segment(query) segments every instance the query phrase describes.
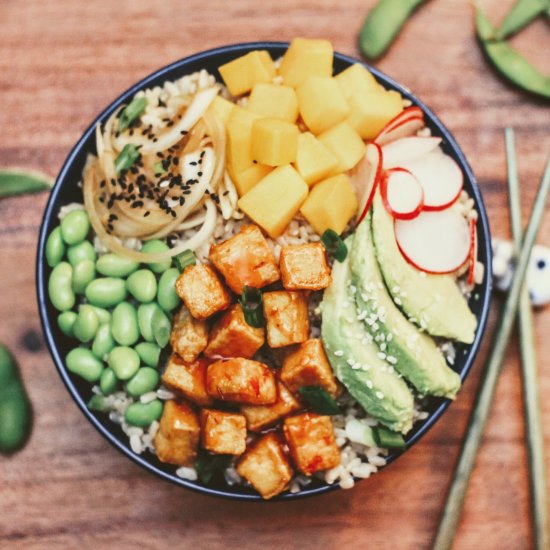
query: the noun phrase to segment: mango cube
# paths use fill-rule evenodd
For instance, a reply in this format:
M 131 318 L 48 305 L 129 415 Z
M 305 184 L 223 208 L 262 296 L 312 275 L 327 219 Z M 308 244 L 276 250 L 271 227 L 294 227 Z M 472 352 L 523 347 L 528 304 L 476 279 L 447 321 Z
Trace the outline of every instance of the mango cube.
M 318 134 L 330 128 L 347 117 L 350 111 L 348 105 L 344 96 L 335 80 L 330 77 L 322 77 L 314 76 L 307 79 L 297 90 L 298 103 L 301 117 L 307 126 L 314 134 Z
M 346 99 L 348 99 L 355 93 L 365 93 L 378 90 L 379 85 L 374 77 L 364 66 L 359 63 L 355 63 L 343 71 L 337 74 L 334 78 Z
M 227 166 L 229 174 L 237 190 L 239 197 L 241 197 L 251 189 L 272 170 L 272 167 L 256 163 L 240 172 L 235 172 L 230 164 Z
M 401 95 L 393 91 L 375 91 L 373 92 L 356 92 L 349 98 L 350 112 L 347 121 L 359 134 L 364 139 L 372 139 L 379 133 L 386 124 L 403 110 Z
M 294 87 L 298 87 L 307 79 L 312 76 L 330 77 L 332 75 L 333 55 L 333 49 L 331 43 L 326 40 L 317 39 L 295 38 L 291 43 L 283 58 L 279 71 L 283 78 L 285 84 Z
M 275 76 L 276 70 L 273 62 L 268 52 L 264 50 L 256 50 L 238 58 L 219 67 L 219 71 L 230 93 L 234 96 L 238 96 L 251 91 L 254 85 L 260 82 L 271 82 Z
M 338 163 L 337 159 L 314 135 L 309 132 L 305 132 L 298 135 L 298 145 L 296 159 L 294 166 L 302 177 L 310 186 L 327 176 L 335 168 Z
M 216 96 L 212 102 L 209 108 L 213 113 L 216 116 L 225 124 L 227 124 L 232 111 L 235 106 L 235 104 L 225 99 L 220 96 Z
M 271 166 L 280 166 L 294 162 L 296 158 L 299 131 L 296 125 L 281 119 L 273 118 L 261 118 L 253 122 L 252 131 L 252 158 L 259 163 Z
M 351 125 L 344 121 L 318 136 L 319 141 L 330 150 L 333 155 L 337 158 L 338 162 L 336 166 L 329 175 L 335 175 L 349 170 L 359 162 L 365 152 L 366 146 L 360 136 Z
M 322 235 L 326 229 L 331 229 L 340 234 L 357 211 L 358 207 L 357 199 L 349 179 L 344 173 L 324 180 L 314 186 L 300 210 L 306 219 L 313 227 L 318 234 Z
M 227 161 L 231 166 L 235 173 L 241 172 L 252 166 L 253 162 L 252 151 L 252 128 L 253 122 L 260 116 L 235 105 L 231 112 L 226 126 L 227 134 Z
M 290 164 L 276 168 L 266 176 L 238 201 L 238 205 L 240 209 L 260 226 L 273 238 L 279 236 L 285 229 L 295 215 L 306 198 L 308 193 L 308 186 L 295 169 Z
M 291 122 L 295 122 L 298 117 L 298 102 L 295 90 L 289 86 L 266 83 L 255 84 L 250 95 L 247 108 L 251 111 L 256 113 L 261 116 L 279 118 Z

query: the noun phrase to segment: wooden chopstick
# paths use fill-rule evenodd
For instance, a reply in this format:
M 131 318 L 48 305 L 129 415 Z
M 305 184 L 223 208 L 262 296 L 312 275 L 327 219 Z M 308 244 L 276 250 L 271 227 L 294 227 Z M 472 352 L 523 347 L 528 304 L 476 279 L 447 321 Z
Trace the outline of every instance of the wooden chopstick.
M 527 285 L 524 284 L 521 292 L 518 317 L 519 327 L 521 363 L 522 369 L 526 436 L 529 461 L 530 490 L 535 548 L 539 550 L 547 550 L 550 546 L 548 527 L 548 512 L 546 490 L 546 473 L 544 443 L 539 392 L 538 387 L 538 376 L 535 335 L 534 331 L 533 316 Z M 515 141 L 513 129 L 506 127 L 505 136 L 507 158 L 509 203 L 512 232 L 516 250 L 520 249 L 522 238 L 521 206 L 515 148 Z
M 496 334 L 478 391 L 466 434 L 434 542 L 433 550 L 450 550 L 463 507 L 465 495 L 490 410 L 498 377 L 513 328 L 529 259 L 544 212 L 546 201 L 550 187 L 550 157 L 549 157 L 520 250 L 518 254 L 516 268 L 512 278 L 511 286 L 497 325 Z

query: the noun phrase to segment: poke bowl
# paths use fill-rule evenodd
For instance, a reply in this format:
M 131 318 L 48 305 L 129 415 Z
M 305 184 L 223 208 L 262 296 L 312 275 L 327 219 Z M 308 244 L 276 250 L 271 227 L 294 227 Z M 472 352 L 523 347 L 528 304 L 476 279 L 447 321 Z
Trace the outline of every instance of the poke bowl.
M 37 252 L 37 292 L 43 331 L 57 370 L 82 413 L 109 442 L 136 463 L 165 480 L 202 493 L 244 500 L 292 499 L 350 487 L 398 458 L 431 428 L 456 396 L 474 362 L 486 324 L 491 294 L 491 254 L 489 226 L 481 194 L 468 163 L 452 135 L 421 101 L 382 72 L 338 53 L 324 40 L 295 39 L 292 43 L 262 42 L 223 46 L 182 59 L 141 80 L 109 105 L 89 126 L 64 163 L 44 212 Z

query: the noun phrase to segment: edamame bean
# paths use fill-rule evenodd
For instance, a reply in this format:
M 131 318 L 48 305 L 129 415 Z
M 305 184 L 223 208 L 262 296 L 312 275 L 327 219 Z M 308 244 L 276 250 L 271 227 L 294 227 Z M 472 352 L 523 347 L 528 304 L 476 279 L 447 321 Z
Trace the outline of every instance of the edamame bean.
M 164 252 L 169 250 L 168 245 L 164 242 L 160 240 L 151 240 L 144 243 L 140 251 L 140 252 L 145 253 L 150 253 L 154 254 Z M 149 263 L 148 265 L 149 269 L 156 273 L 162 273 L 171 266 L 171 260 L 169 259 L 161 262 Z
M 160 377 L 157 371 L 150 367 L 142 367 L 137 372 L 125 385 L 126 392 L 133 397 L 138 397 L 146 393 L 154 390 L 158 385 Z
M 136 345 L 134 350 L 136 350 L 142 362 L 151 367 L 157 367 L 160 358 L 161 348 L 157 344 L 148 342 L 142 342 Z
M 55 308 L 60 311 L 71 310 L 75 303 L 75 295 L 72 289 L 72 278 L 73 270 L 69 263 L 65 262 L 59 262 L 53 269 L 50 275 L 48 283 L 48 293 L 51 301 Z
M 96 382 L 99 380 L 104 367 L 102 362 L 92 353 L 92 351 L 86 348 L 79 347 L 72 350 L 66 355 L 66 365 L 69 371 L 74 373 L 91 383 Z
M 117 385 L 118 381 L 114 372 L 111 368 L 106 368 L 102 373 L 99 384 L 103 395 L 109 395 L 113 393 L 117 389 Z
M 99 325 L 99 321 L 93 307 L 84 303 L 83 305 L 79 306 L 79 311 L 75 322 L 73 326 L 73 332 L 75 337 L 82 342 L 85 343 L 92 341 L 96 335 Z
M 93 246 L 89 241 L 86 240 L 78 244 L 70 246 L 67 251 L 67 257 L 70 264 L 74 267 L 79 263 L 85 260 L 89 260 L 95 262 L 97 256 Z
M 135 344 L 139 338 L 139 329 L 136 308 L 131 304 L 127 302 L 122 302 L 116 306 L 113 312 L 111 322 L 111 330 L 114 340 L 121 345 L 127 346 Z
M 141 304 L 138 308 L 138 323 L 141 335 L 148 342 L 154 342 L 155 340 L 152 327 L 152 319 L 153 315 L 157 309 L 160 309 L 160 306 L 156 303 L 151 303 L 149 304 Z
M 107 310 L 103 308 L 95 306 L 93 306 L 97 316 L 100 323 L 101 324 L 109 323 L 111 319 L 111 313 Z
M 88 301 L 93 305 L 104 308 L 112 307 L 126 299 L 127 294 L 125 282 L 123 279 L 106 277 L 107 278 L 97 278 L 89 283 L 85 290 L 85 295 Z
M 154 421 L 160 419 L 163 409 L 163 403 L 157 399 L 147 403 L 136 402 L 129 405 L 125 413 L 125 418 L 128 424 L 139 427 L 147 427 Z
M 108 253 L 99 257 L 96 264 L 97 271 L 103 275 L 110 277 L 126 277 L 138 269 L 139 265 L 138 263 L 113 253 Z
M 157 291 L 157 281 L 153 272 L 147 269 L 141 269 L 136 271 L 129 276 L 127 280 L 127 288 L 131 295 L 138 301 L 143 303 L 150 302 L 155 298 Z
M 85 240 L 88 234 L 90 228 L 90 224 L 88 216 L 85 210 L 75 210 L 68 213 L 62 220 L 60 225 L 61 229 L 61 234 L 66 244 L 71 245 L 77 244 Z
M 112 369 L 119 380 L 128 380 L 139 370 L 140 360 L 139 356 L 135 350 L 131 348 L 123 346 L 119 346 L 112 349 L 108 357 L 108 363 L 110 368 Z
M 162 309 L 159 308 L 154 311 L 151 321 L 152 323 L 152 329 L 154 338 L 157 344 L 163 349 L 168 343 L 170 338 L 171 328 L 171 323 L 169 319 Z
M 61 227 L 56 227 L 50 234 L 46 242 L 45 249 L 45 254 L 48 265 L 53 268 L 62 260 L 65 253 L 65 245 L 62 238 L 61 231 Z
M 176 291 L 175 287 L 175 283 L 180 274 L 176 268 L 169 268 L 161 276 L 159 280 L 157 296 L 157 300 L 162 309 L 168 312 L 174 310 L 177 306 L 181 304 L 181 300 Z
M 111 333 L 111 330 L 109 324 L 101 324 L 98 329 L 92 344 L 92 351 L 95 356 L 99 359 L 103 360 L 106 355 L 115 347 L 115 343 Z
M 106 412 L 108 409 L 106 401 L 103 395 L 94 394 L 88 402 L 87 406 L 90 410 L 100 412 Z
M 77 316 L 76 312 L 72 311 L 66 311 L 59 314 L 57 319 L 59 328 L 66 336 L 70 337 L 74 337 L 73 326 L 76 320 Z
M 86 288 L 89 283 L 94 280 L 96 275 L 94 262 L 90 260 L 83 260 L 74 266 L 72 282 L 73 291 L 78 294 L 84 294 Z

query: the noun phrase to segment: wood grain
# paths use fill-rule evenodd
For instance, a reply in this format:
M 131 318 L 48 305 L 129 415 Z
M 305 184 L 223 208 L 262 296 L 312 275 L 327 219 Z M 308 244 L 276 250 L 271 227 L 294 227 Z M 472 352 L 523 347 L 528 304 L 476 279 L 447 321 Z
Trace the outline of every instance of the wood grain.
M 483 352 L 456 403 L 425 439 L 389 468 L 353 489 L 298 502 L 255 505 L 215 500 L 161 482 L 128 461 L 99 436 L 73 404 L 54 369 L 40 336 L 34 286 L 35 248 L 45 195 L 5 200 L 0 203 L 0 338 L 16 351 L 36 412 L 35 430 L 28 446 L 12 459 L 0 458 L 0 548 L 259 548 L 385 548 L 401 550 L 428 549 L 439 517 L 483 363 Z M 0 7 L 0 165 L 21 165 L 56 174 L 69 150 L 96 113 L 132 83 L 161 66 L 194 52 L 227 43 L 265 39 L 288 40 L 297 35 L 326 37 L 343 53 L 356 55 L 356 33 L 372 0 L 281 0 L 274 2 L 203 0 L 130 1 L 2 0 Z M 550 106 L 517 92 L 498 79 L 483 59 L 474 38 L 470 5 L 452 0 L 433 0 L 414 16 L 379 68 L 409 87 L 433 108 L 455 135 L 471 163 L 484 194 L 494 235 L 508 236 L 503 130 L 507 124 L 516 127 L 524 214 L 526 219 L 550 146 Z M 501 377 L 488 429 L 471 483 L 454 549 L 524 550 L 532 547 L 519 367 L 516 344 L 512 345 Z M 513 41 L 543 69 L 550 72 L 548 24 L 541 20 Z M 549 354 L 550 307 L 536 313 L 542 396 L 550 394 Z M 488 0 L 482 4 L 498 21 L 512 1 Z M 550 457 L 550 400 L 543 399 L 547 452 Z M 550 246 L 550 215 L 544 222 L 540 240 Z M 496 301 L 492 314 L 493 321 L 500 305 Z

